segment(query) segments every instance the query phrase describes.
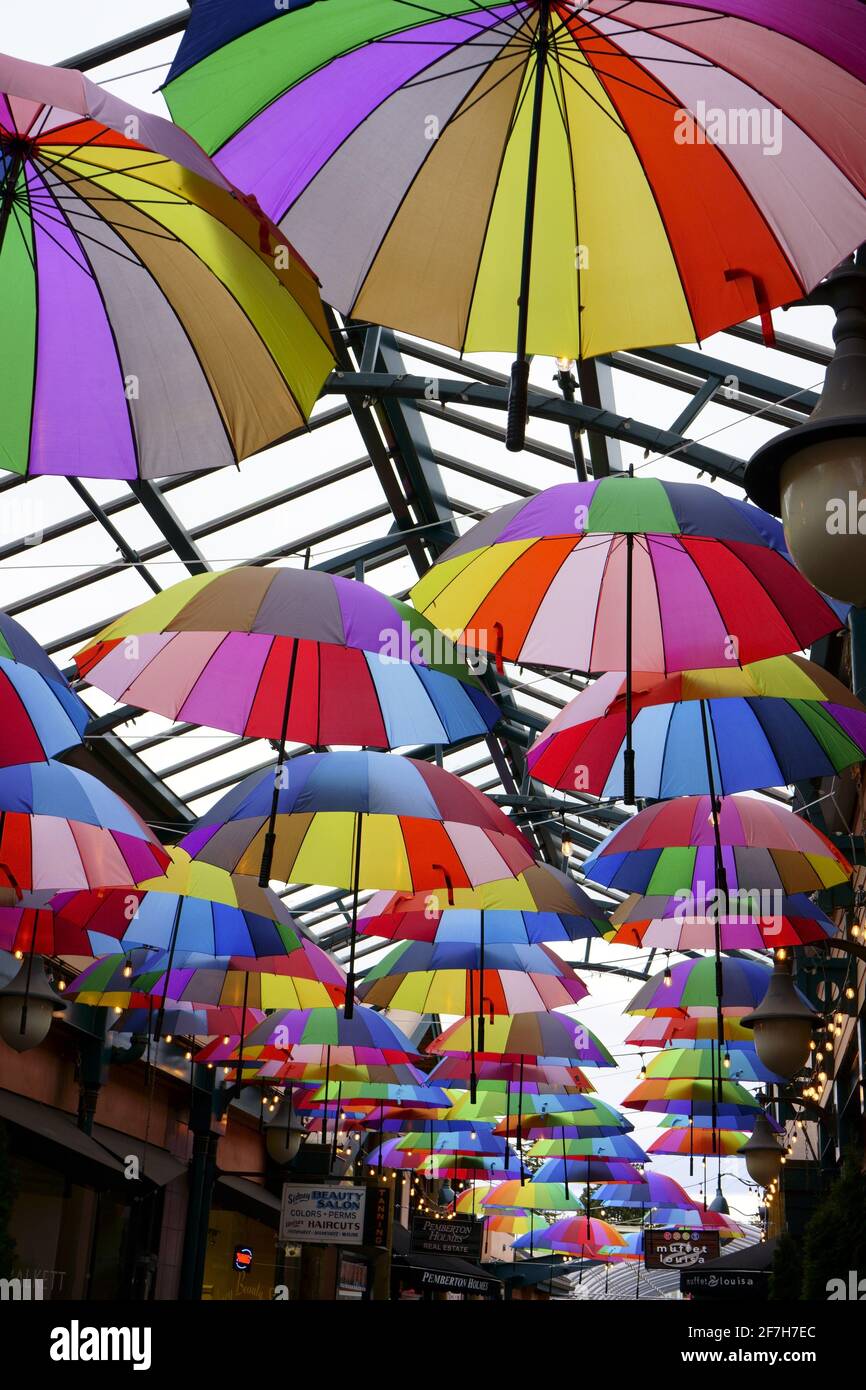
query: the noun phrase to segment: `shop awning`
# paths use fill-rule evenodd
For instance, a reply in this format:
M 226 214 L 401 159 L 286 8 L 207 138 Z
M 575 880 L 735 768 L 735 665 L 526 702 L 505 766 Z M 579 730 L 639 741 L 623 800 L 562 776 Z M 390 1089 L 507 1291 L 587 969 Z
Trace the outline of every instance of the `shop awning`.
M 123 1177 L 123 1166 L 115 1156 L 78 1128 L 75 1116 L 13 1092 L 0 1089 L 0 1118 L 47 1142 L 94 1163 L 116 1176 Z
M 439 1255 L 410 1251 L 410 1233 L 397 1223 L 393 1226 L 392 1264 L 395 1275 L 401 1272 L 412 1275 L 414 1284 L 423 1289 L 478 1294 L 488 1297 L 501 1296 L 503 1286 L 501 1280 L 491 1276 L 485 1267 L 451 1256 Z
M 162 1188 L 186 1172 L 186 1165 L 163 1149 L 134 1136 L 125 1134 L 102 1125 L 93 1124 L 93 1138 L 124 1162 L 128 1157 L 134 1155 L 139 1159 L 141 1177 Z
M 241 1209 L 249 1211 L 256 1218 L 272 1224 L 279 1215 L 281 1204 L 280 1200 L 260 1184 L 245 1178 L 228 1174 L 219 1174 L 217 1180 L 218 1185 L 229 1190 L 237 1201 Z

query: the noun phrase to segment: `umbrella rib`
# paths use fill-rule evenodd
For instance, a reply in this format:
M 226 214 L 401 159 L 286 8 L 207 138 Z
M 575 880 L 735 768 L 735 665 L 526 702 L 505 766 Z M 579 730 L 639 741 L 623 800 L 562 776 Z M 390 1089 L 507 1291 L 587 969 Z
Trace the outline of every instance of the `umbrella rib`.
M 552 30 L 550 40 L 557 60 L 556 68 L 559 79 L 559 94 L 554 84 L 554 92 L 557 96 L 557 103 L 560 108 L 565 131 L 572 179 L 572 198 L 574 217 L 575 247 L 581 247 L 580 220 L 578 209 L 577 184 L 574 162 L 574 153 L 564 85 L 562 81 L 562 70 L 559 61 L 559 48 L 556 32 Z M 579 355 L 583 339 L 582 332 L 582 275 L 581 258 L 579 254 L 576 258 L 577 290 L 577 346 Z
M 418 3 L 418 0 L 395 0 L 396 3 L 418 11 L 436 19 L 460 22 L 479 33 L 488 33 L 490 26 L 475 23 L 464 15 L 451 14 L 434 9 L 429 6 Z M 516 27 L 507 23 L 505 15 L 500 22 L 513 32 L 518 33 L 523 26 L 525 19 Z M 512 14 L 515 19 L 523 7 L 518 0 L 514 1 Z M 476 8 L 491 14 L 491 8 L 476 1 Z

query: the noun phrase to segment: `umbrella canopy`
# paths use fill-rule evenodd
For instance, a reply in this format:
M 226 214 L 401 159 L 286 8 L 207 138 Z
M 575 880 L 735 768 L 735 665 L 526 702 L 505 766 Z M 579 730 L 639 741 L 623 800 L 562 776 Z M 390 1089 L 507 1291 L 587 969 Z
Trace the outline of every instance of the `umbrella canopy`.
M 546 1159 L 531 1179 L 534 1184 L 561 1183 L 594 1183 L 629 1184 L 640 1183 L 641 1175 L 631 1163 L 623 1160 L 592 1156 L 573 1158 L 552 1155 Z
M 358 1056 L 357 1049 L 377 1049 L 389 1064 L 416 1060 L 419 1055 L 408 1038 L 391 1020 L 369 1008 L 357 1006 L 351 1019 L 328 1007 L 300 1009 L 278 1009 L 247 1034 L 245 1053 L 251 1053 L 255 1047 L 274 1047 L 278 1056 L 299 1047 L 333 1048 L 352 1048 Z
M 483 1207 L 489 1205 L 508 1209 L 513 1207 L 525 1211 L 535 1210 L 544 1211 L 582 1211 L 582 1197 L 577 1192 L 567 1191 L 564 1183 L 541 1183 L 507 1180 L 497 1184 L 482 1200 Z
M 719 1073 L 718 1053 L 714 1048 L 688 1049 L 673 1047 L 666 1049 L 651 1060 L 646 1069 L 646 1076 L 651 1079 L 679 1077 L 711 1079 Z M 721 1066 L 722 1077 L 731 1081 L 784 1083 L 784 1079 L 762 1065 L 753 1049 L 749 1051 L 731 1046 L 725 1048 Z
M 426 742 L 445 744 L 487 732 L 499 719 L 499 711 L 446 636 L 407 605 L 357 581 L 310 569 L 243 567 L 197 575 L 174 585 L 110 623 L 74 657 L 81 675 L 117 700 L 155 711 L 170 719 L 189 721 L 251 737 L 275 738 L 313 745 L 354 744 L 385 749 Z
M 498 1180 L 502 1179 L 515 1178 L 519 1180 L 521 1171 L 518 1163 L 511 1154 L 504 1158 L 476 1155 L 436 1155 L 423 1157 L 417 1168 L 419 1175 L 429 1178 L 459 1180 L 494 1178 Z
M 531 846 L 514 824 L 475 787 L 436 765 L 379 752 L 336 751 L 301 755 L 285 763 L 278 798 L 273 874 L 279 881 L 379 888 L 386 885 L 406 891 L 475 885 L 527 869 L 532 861 Z M 258 874 L 274 782 L 271 768 L 249 775 L 206 812 L 182 844 L 194 857 L 240 873 Z M 355 827 L 361 821 L 359 864 L 355 873 Z
M 421 1150 L 423 1154 L 436 1154 L 485 1155 L 505 1157 L 512 1153 L 505 1139 L 495 1137 L 488 1125 L 475 1130 L 465 1130 L 461 1132 L 445 1132 L 437 1130 L 435 1121 L 431 1121 L 431 1130 L 429 1134 L 419 1130 L 407 1132 L 397 1140 L 397 1148 L 402 1151 L 410 1152 Z
M 625 1239 L 616 1228 L 600 1218 L 583 1216 L 554 1221 L 543 1234 L 537 1244 L 543 1248 L 579 1252 L 589 1247 L 607 1246 L 625 1248 Z M 526 1248 L 530 1242 L 525 1236 L 514 1242 L 514 1248 Z
M 648 1149 L 648 1153 L 655 1154 L 686 1156 L 703 1156 L 716 1155 L 731 1156 L 737 1154 L 748 1139 L 748 1134 L 742 1131 L 721 1129 L 716 1135 L 712 1130 L 701 1129 L 687 1125 L 670 1128 L 653 1140 Z
M 718 887 L 713 809 L 709 797 L 690 796 L 653 804 L 620 825 L 587 859 L 582 867 L 586 877 L 605 886 L 648 895 L 678 896 L 686 910 L 696 911 Z M 728 892 L 809 893 L 845 882 L 851 875 L 851 866 L 830 840 L 803 818 L 775 803 L 750 796 L 736 795 L 719 798 L 718 826 Z
M 668 1079 L 650 1079 L 642 1081 L 623 1100 L 623 1106 L 636 1110 L 693 1117 L 717 1114 L 719 1118 L 738 1121 L 733 1127 L 742 1129 L 745 1116 L 754 1115 L 762 1109 L 755 1097 L 737 1082 L 724 1080 L 720 1084 L 711 1080 L 682 1078 Z
M 716 1020 L 705 1015 L 689 1013 L 680 1010 L 662 1014 L 656 1013 L 640 1017 L 638 1023 L 624 1040 L 631 1045 L 650 1048 L 663 1047 L 670 1043 L 677 1046 L 708 1047 L 715 1046 L 718 1041 Z M 723 1038 L 739 1046 L 754 1046 L 754 1031 L 746 1028 L 739 1022 L 740 1014 L 733 1012 L 723 1015 Z
M 535 0 L 444 0 L 428 8 L 386 0 L 292 1 L 291 6 L 212 0 L 192 15 L 169 75 L 166 97 L 171 110 L 240 185 L 249 188 L 318 267 L 327 300 L 352 317 L 389 325 L 466 351 L 511 348 L 518 329 L 518 298 L 523 287 L 528 352 L 577 356 L 702 337 L 802 294 L 864 238 L 866 183 L 858 140 L 866 107 L 862 14 L 852 0 L 832 6 L 818 24 L 806 0 L 768 9 L 740 0 L 712 6 L 670 4 L 614 6 L 602 0 L 579 6 Z M 816 201 L 823 211 L 819 228 L 801 210 Z M 741 134 L 735 119 L 750 117 Z
M 615 1208 L 646 1207 L 662 1207 L 686 1211 L 698 1209 L 698 1205 L 677 1181 L 665 1174 L 656 1172 L 650 1169 L 643 1176 L 643 1180 L 631 1186 L 615 1185 L 598 1187 L 594 1194 L 595 1201 Z
M 543 946 L 501 947 L 491 949 L 483 972 L 471 965 L 478 957 L 478 947 L 462 947 L 452 956 L 443 954 L 447 948 L 430 947 L 425 943 L 403 942 L 369 970 L 358 988 L 358 997 L 374 1006 L 423 1013 L 471 1014 L 481 1006 L 489 1014 L 510 1014 L 525 1010 L 549 1010 L 571 1005 L 587 996 L 588 991 L 571 967 Z M 438 960 L 450 961 L 448 965 L 437 965 Z
M 240 196 L 186 132 L 157 116 L 138 110 L 74 70 L 45 67 L 0 55 L 0 137 L 3 147 L 0 211 L 0 294 L 4 307 L 4 336 L 0 354 L 0 467 L 17 473 L 132 479 L 188 473 L 236 462 L 304 425 L 334 360 L 315 276 L 251 200 Z
M 462 940 L 479 940 L 483 931 L 486 942 L 518 945 L 591 939 L 607 930 L 605 912 L 566 874 L 547 864 L 536 864 L 514 879 L 502 881 L 503 895 L 511 896 L 515 889 L 525 888 L 530 905 L 507 909 L 488 900 L 495 885 L 481 885 L 477 890 L 463 890 L 460 906 L 452 906 L 448 898 L 442 905 L 430 903 L 430 894 L 376 893 L 360 912 L 358 924 L 362 933 L 394 940 L 407 939 L 441 943 Z M 470 897 L 478 899 L 473 907 L 465 900 Z
M 51 902 L 61 926 L 77 927 L 95 937 L 118 938 L 125 949 L 143 946 L 202 955 L 255 957 L 274 956 L 297 950 L 302 938 L 282 900 L 269 889 L 259 887 L 256 881 L 192 859 L 181 847 L 169 849 L 170 862 L 163 877 L 143 881 L 133 892 L 119 889 L 57 895 Z M 117 950 L 116 945 L 108 944 L 104 949 Z
M 98 778 L 71 766 L 52 761 L 0 768 L 0 870 L 5 886 L 16 898 L 28 891 L 42 892 L 110 885 L 133 886 L 143 878 L 163 872 L 170 857 L 136 812 Z
M 165 1009 L 163 1017 L 163 1028 L 166 1035 L 220 1037 L 235 1040 L 263 1020 L 265 1016 L 261 1010 L 249 1008 L 245 1011 L 231 1007 L 214 1007 L 177 1004 Z M 145 1008 L 126 1009 L 120 1016 L 111 1018 L 110 1030 L 117 1033 L 147 1035 L 153 1031 L 153 1010 Z M 200 1051 L 196 1060 L 203 1060 Z
M 497 1016 L 488 1021 L 485 1033 L 485 1048 L 487 1056 L 512 1061 L 540 1062 L 544 1060 L 557 1059 L 567 1064 L 578 1063 L 582 1066 L 611 1067 L 616 1065 L 614 1059 L 599 1038 L 580 1021 L 562 1014 L 537 1011 L 517 1013 L 510 1016 Z M 470 1019 L 463 1018 L 450 1025 L 428 1044 L 426 1049 L 429 1053 L 468 1055 L 470 1048 Z
M 282 956 L 213 958 L 176 953 L 172 962 L 170 952 L 133 951 L 122 955 L 105 955 L 82 971 L 67 991 L 81 1002 L 122 1009 L 153 999 L 202 1005 L 227 1005 L 268 1010 L 280 1008 L 299 1009 L 322 1008 L 344 1002 L 346 980 L 341 968 L 319 946 L 299 937 L 295 949 Z
M 619 1159 L 633 1163 L 647 1162 L 647 1154 L 629 1134 L 614 1134 L 606 1137 L 593 1138 L 555 1137 L 536 1140 L 527 1152 L 527 1158 L 561 1158 L 578 1159 L 595 1156 L 602 1158 Z
M 678 962 L 668 971 L 652 976 L 633 996 L 626 1008 L 626 1013 L 637 1014 L 675 1015 L 681 1010 L 703 1010 L 705 1015 L 716 1010 L 716 962 L 706 957 Z M 722 975 L 721 1005 L 723 1010 L 732 1010 L 739 1014 L 746 1013 L 757 1007 L 765 995 L 772 973 L 771 967 L 751 960 L 725 958 L 721 963 Z
M 548 1223 L 546 1219 L 535 1213 L 524 1215 L 513 1213 L 509 1214 L 493 1211 L 485 1217 L 485 1228 L 489 1233 L 517 1236 L 532 1234 L 540 1234 L 548 1229 Z
M 43 649 L 19 623 L 0 612 L 0 706 L 3 716 L 0 726 L 0 766 L 36 762 L 55 757 L 82 742 L 82 736 L 90 718 L 90 712 Z
M 587 671 L 667 672 L 750 662 L 800 648 L 842 625 L 846 608 L 822 597 L 795 569 L 785 546 L 781 523 L 757 508 L 704 485 L 622 476 L 558 485 L 506 506 L 469 529 L 414 586 L 411 596 L 418 609 L 469 646 L 494 653 L 498 659 Z M 632 642 L 627 651 L 628 593 L 632 594 Z M 738 634 L 735 652 L 729 634 Z
M 522 1089 L 525 1093 L 549 1091 L 564 1093 L 593 1091 L 593 1087 L 579 1068 L 552 1064 L 525 1064 L 521 1061 L 490 1059 L 477 1060 L 476 1070 L 478 1089 Z M 431 1080 L 439 1084 L 456 1088 L 468 1083 L 471 1072 L 471 1064 L 468 1056 L 449 1054 L 440 1061 L 429 1074 Z
M 722 895 L 711 905 L 714 915 L 690 913 L 687 903 L 674 895 L 630 896 L 612 914 L 607 938 L 611 943 L 666 950 L 713 949 L 715 941 L 716 913 L 720 913 L 720 944 L 723 951 L 751 949 L 760 950 L 782 946 L 803 945 L 827 940 L 838 934 L 838 926 L 805 894 L 790 895 L 742 891 L 734 903 L 725 901 Z
M 753 788 L 786 785 L 808 778 L 831 775 L 866 758 L 866 708 L 835 676 L 799 656 L 779 656 L 742 667 L 683 671 L 666 677 L 647 675 L 633 677 L 633 725 L 637 795 L 657 799 L 709 792 L 706 745 L 708 741 L 714 792 L 730 793 Z M 623 794 L 623 760 L 626 738 L 626 676 L 608 671 L 569 703 L 538 737 L 526 760 L 533 776 L 548 785 L 570 791 L 577 787 L 604 798 L 620 799 Z
M 306 1095 L 299 1101 L 299 1108 L 316 1108 L 334 1099 L 349 1111 L 355 1101 L 374 1101 L 434 1108 L 447 1105 L 448 1097 L 444 1091 L 426 1083 L 426 1078 L 417 1083 L 399 1084 L 367 1082 L 347 1083 L 332 1082 L 317 1088 Z

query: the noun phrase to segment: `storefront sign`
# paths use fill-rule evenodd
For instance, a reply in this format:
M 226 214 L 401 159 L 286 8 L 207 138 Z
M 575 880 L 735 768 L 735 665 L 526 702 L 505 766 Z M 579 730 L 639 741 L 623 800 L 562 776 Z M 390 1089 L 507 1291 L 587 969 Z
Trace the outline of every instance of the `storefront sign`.
M 461 1293 L 478 1294 L 489 1296 L 501 1293 L 501 1285 L 496 1281 L 476 1277 L 469 1275 L 425 1270 L 420 1272 L 420 1286 Z
M 482 1246 L 483 1222 L 471 1220 L 439 1220 L 416 1215 L 412 1222 L 410 1245 L 411 1251 L 440 1254 L 447 1254 L 458 1257 L 474 1259 L 480 1257 Z
M 763 1271 L 724 1272 L 707 1270 L 703 1271 L 696 1270 L 682 1273 L 680 1277 L 680 1289 L 681 1293 L 703 1298 L 755 1298 L 766 1299 L 768 1291 L 768 1274 Z
M 344 1245 L 362 1245 L 366 1242 L 364 1229 L 367 1189 L 359 1186 L 296 1184 L 285 1183 L 283 1188 L 279 1235 L 280 1240 L 295 1243 L 314 1243 Z
M 645 1268 L 650 1269 L 686 1269 L 720 1257 L 719 1231 L 704 1231 L 675 1228 L 667 1230 L 645 1231 L 644 1236 Z
M 371 1185 L 367 1186 L 366 1218 L 364 1228 L 364 1245 L 386 1249 L 389 1243 L 391 1211 L 391 1191 L 385 1184 Z

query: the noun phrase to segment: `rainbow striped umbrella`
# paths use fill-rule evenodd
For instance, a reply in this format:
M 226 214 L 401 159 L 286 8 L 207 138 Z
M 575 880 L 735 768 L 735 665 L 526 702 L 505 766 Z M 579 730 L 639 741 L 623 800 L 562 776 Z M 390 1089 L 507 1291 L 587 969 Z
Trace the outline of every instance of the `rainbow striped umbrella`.
M 786 895 L 744 891 L 734 903 L 720 900 L 718 925 L 721 951 L 750 949 L 757 950 L 825 941 L 838 934 L 838 926 L 805 894 Z M 610 943 L 673 951 L 714 948 L 716 924 L 715 904 L 706 903 L 704 913 L 691 912 L 684 899 L 662 894 L 650 896 L 632 894 L 612 913 L 607 938 Z
M 19 623 L 0 612 L 0 707 L 3 717 L 0 723 L 0 766 L 41 761 L 58 755 L 81 743 L 83 734 L 90 718 L 90 712 L 43 649 Z
M 532 847 L 520 831 L 493 803 L 469 783 L 433 764 L 387 753 L 339 751 L 307 754 L 287 761 L 276 780 L 271 769 L 251 774 L 207 811 L 183 843 L 192 856 L 240 873 L 258 873 L 260 883 L 270 870 L 283 882 L 334 884 L 354 891 L 346 1006 L 350 1017 L 354 999 L 357 899 L 359 888 L 389 886 L 411 892 L 426 888 L 470 887 L 526 870 L 533 861 Z
M 710 1048 L 690 1049 L 672 1047 L 665 1049 L 652 1059 L 646 1067 L 646 1074 L 649 1079 L 673 1078 L 677 1077 L 711 1079 L 717 1075 L 719 1064 L 715 1050 Z M 721 1064 L 723 1077 L 732 1081 L 784 1084 L 784 1079 L 773 1073 L 760 1063 L 754 1048 L 748 1050 L 726 1045 Z
M 632 1184 L 641 1182 L 641 1173 L 628 1161 L 590 1155 L 581 1158 L 563 1157 L 551 1154 L 532 1177 L 532 1183 L 591 1183 Z
M 596 1138 L 590 1137 L 580 1138 L 568 1137 L 563 1139 L 551 1138 L 537 1139 L 528 1150 L 527 1157 L 532 1158 L 564 1157 L 570 1159 L 576 1159 L 596 1156 L 602 1158 L 620 1159 L 633 1163 L 647 1162 L 647 1154 L 629 1134 L 615 1134 Z
M 498 947 L 491 951 L 482 976 L 478 947 L 472 945 L 448 950 L 417 942 L 403 942 L 368 971 L 358 989 L 358 997 L 376 1007 L 406 1010 L 417 1013 L 444 1013 L 473 1015 L 478 1005 L 491 1015 L 566 1007 L 586 997 L 588 990 L 572 968 L 544 946 Z
M 738 665 L 796 650 L 843 625 L 847 608 L 821 596 L 796 570 L 786 549 L 781 523 L 759 509 L 700 484 L 621 476 L 558 485 L 500 509 L 468 530 L 412 588 L 413 603 L 435 623 L 448 628 L 465 645 L 494 653 L 500 667 L 503 659 L 590 672 L 626 671 L 624 800 L 634 802 L 633 673 Z
M 329 0 L 329 4 L 211 1 L 193 13 L 170 72 L 165 94 L 173 116 L 211 152 L 227 175 L 251 190 L 320 269 L 326 299 L 351 317 L 389 325 L 467 351 L 511 349 L 515 344 L 524 383 L 527 353 L 586 356 L 622 348 L 699 339 L 760 312 L 769 335 L 769 307 L 798 299 L 866 236 L 866 182 L 859 139 L 866 117 L 863 7 L 851 0 L 824 7 L 819 20 L 808 0 L 769 7 L 746 0 L 689 6 L 669 0 L 651 6 L 558 0 L 445 0 L 429 7 L 392 0 Z M 820 206 L 820 226 L 802 210 Z
M 670 1128 L 653 1140 L 647 1152 L 654 1154 L 685 1156 L 704 1156 L 715 1155 L 732 1156 L 738 1153 L 748 1138 L 748 1134 L 742 1131 L 722 1129 L 716 1136 L 711 1131 L 687 1125 Z
M 51 760 L 0 768 L 0 872 L 4 884 L 19 901 L 23 892 L 52 893 L 62 890 L 111 885 L 134 887 L 142 878 L 161 873 L 170 861 L 167 853 L 135 811 L 95 776 L 68 765 Z
M 605 886 L 648 895 L 678 896 L 688 908 L 713 892 L 777 892 L 785 894 L 809 893 L 847 881 L 852 868 L 838 849 L 807 820 L 772 802 L 744 795 L 721 797 L 716 815 L 710 798 L 694 796 L 651 805 L 620 825 L 584 862 L 585 877 Z M 720 838 L 723 875 L 719 873 L 715 824 Z
M 359 582 L 312 569 L 242 567 L 194 576 L 174 585 L 111 622 L 74 657 L 81 676 L 119 701 L 153 710 L 173 720 L 189 721 L 247 736 L 321 745 L 346 744 L 387 749 L 420 743 L 446 744 L 490 731 L 500 713 L 447 637 L 407 605 Z
M 136 109 L 76 71 L 47 67 L 0 55 L 0 296 L 5 311 L 0 363 L 0 467 L 21 475 L 47 474 L 133 480 L 193 472 L 238 462 L 304 425 L 334 360 L 316 279 L 252 199 L 240 195 L 184 131 L 160 117 Z
M 244 1012 L 238 1008 L 177 1004 L 165 1010 L 163 1025 L 166 1033 L 192 1037 L 221 1037 L 225 1039 L 236 1039 L 263 1020 L 265 1016 L 259 1009 L 248 1009 Z M 111 1031 L 126 1034 L 150 1034 L 153 1026 L 152 1011 L 141 1007 L 127 1010 L 110 1021 Z
M 393 1021 L 369 1008 L 357 1005 L 352 1017 L 346 1018 L 343 1014 L 328 1007 L 301 1009 L 277 1009 L 245 1036 L 245 1051 L 251 1057 L 261 1056 L 286 1060 L 300 1048 L 331 1049 L 334 1057 L 345 1048 L 350 1054 L 341 1060 L 365 1062 L 380 1056 L 386 1064 L 415 1061 L 419 1055 L 408 1038 Z M 214 1060 L 225 1060 L 224 1055 L 214 1054 Z
M 792 784 L 806 778 L 832 775 L 866 758 L 866 708 L 835 676 L 799 656 L 779 656 L 738 668 L 685 671 L 665 677 L 641 676 L 633 679 L 633 723 L 637 795 L 655 800 L 713 790 L 722 793 Z M 602 798 L 621 798 L 627 715 L 625 676 L 609 671 L 570 702 L 539 736 L 528 755 L 528 767 L 536 779 L 562 790 L 581 788 Z
M 645 1112 L 696 1117 L 702 1115 L 736 1122 L 726 1127 L 742 1128 L 747 1116 L 754 1116 L 762 1109 L 754 1096 L 737 1082 L 705 1079 L 675 1078 L 667 1079 L 644 1080 L 625 1097 L 622 1103 L 625 1107 Z
M 578 1067 L 552 1064 L 523 1064 L 521 1060 L 481 1059 L 476 1064 L 478 1089 L 522 1089 L 527 1093 L 541 1094 L 546 1090 L 556 1093 L 580 1093 L 594 1090 L 592 1085 Z M 468 1055 L 449 1053 L 429 1073 L 430 1079 L 442 1085 L 458 1088 L 469 1080 L 471 1065 Z
M 486 1125 L 457 1132 L 438 1130 L 436 1122 L 431 1120 L 429 1133 L 416 1130 L 405 1133 L 397 1140 L 397 1147 L 408 1152 L 421 1149 L 428 1155 L 433 1154 L 488 1155 L 502 1158 L 512 1152 L 504 1139 L 493 1136 L 491 1127 Z
M 722 982 L 721 999 L 717 999 L 716 963 L 712 958 L 706 957 L 678 962 L 672 967 L 649 978 L 629 1001 L 624 1012 L 677 1018 L 681 1011 L 687 1010 L 692 1017 L 715 1017 L 718 1001 L 724 1013 L 730 1012 L 737 1016 L 750 1012 L 764 999 L 772 973 L 771 967 L 760 962 L 736 958 L 721 961 Z
M 670 1043 L 679 1047 L 686 1046 L 700 1047 L 713 1046 L 717 1041 L 716 1020 L 702 1014 L 677 1010 L 670 1013 L 656 1013 L 641 1017 L 635 1027 L 624 1040 L 635 1047 L 660 1048 Z M 724 1017 L 724 1029 L 723 1040 L 730 1040 L 737 1045 L 754 1045 L 754 1033 L 740 1024 L 741 1011 L 732 1009 Z
M 666 1174 L 649 1169 L 640 1181 L 630 1186 L 617 1184 L 599 1187 L 594 1194 L 595 1200 L 603 1205 L 621 1208 L 661 1208 L 674 1209 L 686 1212 L 699 1210 L 698 1204 L 676 1180 Z
M 583 1216 L 563 1219 L 551 1223 L 534 1244 L 539 1248 L 594 1257 L 599 1248 L 627 1250 L 625 1236 L 609 1223 L 599 1218 Z M 527 1248 L 531 1243 L 524 1235 L 513 1243 L 513 1249 Z
M 529 1065 L 552 1061 L 594 1067 L 612 1067 L 616 1065 L 614 1059 L 599 1038 L 580 1021 L 563 1014 L 537 1011 L 495 1017 L 487 1022 L 485 1038 L 486 1057 L 496 1060 L 524 1062 Z M 463 1017 L 445 1029 L 426 1046 L 426 1051 L 434 1054 L 466 1056 L 470 1051 L 471 1020 Z

